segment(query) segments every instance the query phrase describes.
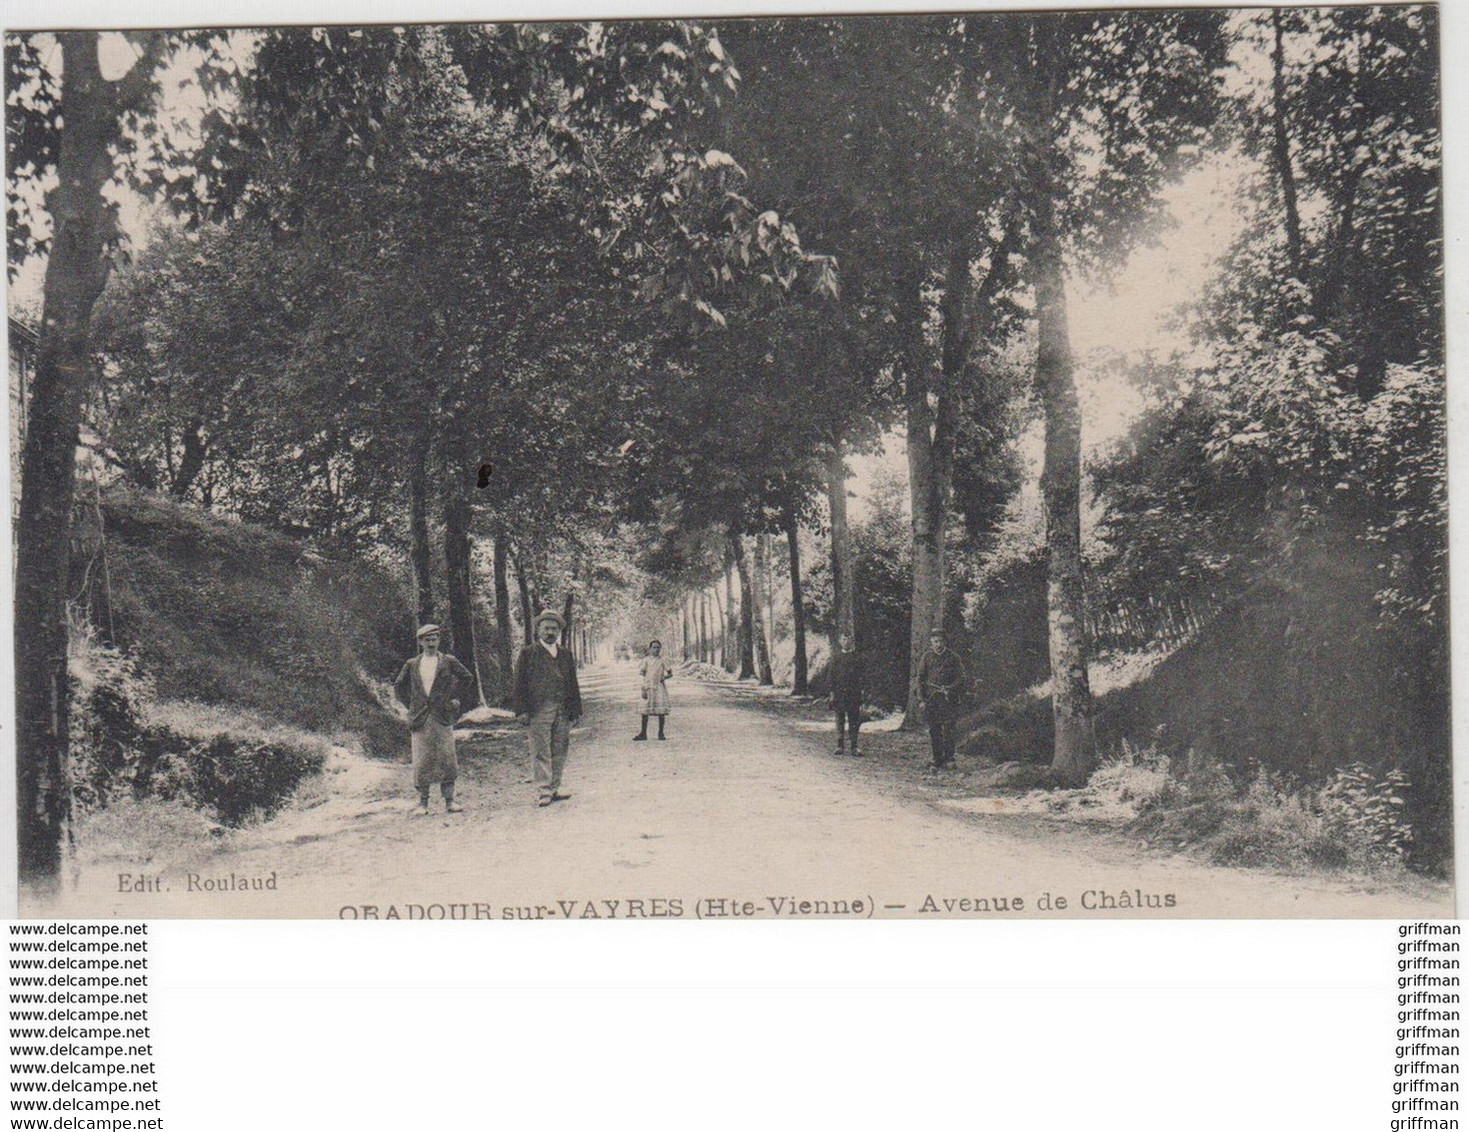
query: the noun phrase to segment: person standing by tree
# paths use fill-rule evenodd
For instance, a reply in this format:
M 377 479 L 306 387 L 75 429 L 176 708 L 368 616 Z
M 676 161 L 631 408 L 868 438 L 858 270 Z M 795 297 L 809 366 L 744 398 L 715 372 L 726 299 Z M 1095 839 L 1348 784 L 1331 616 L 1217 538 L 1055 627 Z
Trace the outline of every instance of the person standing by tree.
M 948 649 L 943 628 L 937 625 L 931 633 L 929 649 L 920 662 L 918 678 L 922 707 L 928 719 L 932 754 L 932 770 L 942 770 L 952 765 L 955 753 L 955 724 L 959 708 L 967 687 L 967 672 L 958 654 Z
M 528 739 L 538 793 L 538 805 L 544 807 L 570 797 L 559 790 L 569 747 L 570 730 L 581 718 L 581 703 L 575 663 L 570 650 L 557 644 L 565 624 L 560 614 L 546 609 L 534 621 L 535 642 L 524 647 L 519 655 L 515 677 L 515 709 L 519 722 L 528 727 Z
M 439 783 L 447 813 L 458 813 L 462 808 L 453 801 L 457 776 L 457 752 L 452 729 L 461 705 L 459 694 L 464 689 L 474 687 L 474 677 L 453 655 L 439 652 L 440 628 L 433 624 L 424 624 L 416 633 L 421 652 L 404 663 L 394 683 L 396 698 L 408 709 L 414 782 L 420 797 L 418 813 L 427 815 L 432 784 Z
M 850 734 L 850 751 L 853 756 L 861 756 L 858 737 L 861 719 L 863 688 L 861 661 L 851 633 L 841 633 L 839 640 L 839 648 L 833 655 L 831 663 L 831 702 L 835 710 L 837 741 L 836 754 L 844 754 L 846 747 L 846 737 Z
M 665 722 L 670 710 L 670 701 L 665 682 L 674 675 L 672 670 L 661 656 L 661 642 L 655 639 L 648 645 L 648 654 L 639 668 L 643 683 L 641 693 L 644 704 L 640 733 L 634 737 L 634 741 L 646 741 L 649 716 L 656 716 L 658 720 L 658 740 L 665 740 Z

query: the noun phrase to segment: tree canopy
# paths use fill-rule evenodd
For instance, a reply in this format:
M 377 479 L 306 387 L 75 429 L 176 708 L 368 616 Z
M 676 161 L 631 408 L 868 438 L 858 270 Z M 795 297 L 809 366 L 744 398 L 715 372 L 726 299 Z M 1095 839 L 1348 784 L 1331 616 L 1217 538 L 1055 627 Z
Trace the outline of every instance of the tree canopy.
M 1083 781 L 1102 754 L 1092 682 L 1103 623 L 1108 647 L 1171 649 L 1259 597 L 1302 602 L 1323 555 L 1362 567 L 1352 663 L 1390 665 L 1399 700 L 1433 721 L 1446 701 L 1442 240 L 1436 11 L 1424 6 L 1236 12 L 1201 9 L 160 32 L 132 34 L 132 69 L 103 80 L 96 33 L 15 33 L 6 38 L 9 266 L 46 258 L 45 308 L 23 482 L 17 613 L 39 650 L 22 667 L 23 820 L 51 866 L 64 813 L 66 585 L 76 441 L 82 434 L 123 482 L 304 539 L 319 553 L 369 561 L 398 577 L 420 618 L 439 618 L 490 699 L 503 693 L 515 638 L 542 604 L 570 613 L 583 652 L 662 615 L 705 655 L 808 691 L 807 606 L 824 630 L 867 626 L 885 665 L 883 706 L 921 719 L 915 659 L 943 623 L 982 656 L 993 579 L 1010 576 L 1017 513 L 1036 519 L 1023 576 L 1044 579 L 1045 751 L 1055 781 Z M 1187 350 L 1137 349 L 1098 359 L 1073 343 L 1074 295 L 1115 278 L 1168 225 L 1171 187 L 1201 164 L 1225 170 L 1240 230 L 1199 289 L 1174 296 Z M 1355 757 L 1372 741 L 1425 784 L 1444 774 L 1438 734 L 1376 698 L 1347 729 L 1319 728 L 1301 742 L 1300 771 Z M 1104 459 L 1085 461 L 1083 384 L 1118 389 L 1126 381 L 1145 405 Z M 890 448 L 906 456 L 906 482 L 884 482 L 872 513 L 848 524 L 850 462 Z M 184 71 L 197 88 L 197 120 L 185 130 L 164 111 L 162 76 Z M 120 186 L 153 210 L 153 231 L 120 238 Z M 1323 631 L 1292 656 L 1319 657 L 1337 640 Z

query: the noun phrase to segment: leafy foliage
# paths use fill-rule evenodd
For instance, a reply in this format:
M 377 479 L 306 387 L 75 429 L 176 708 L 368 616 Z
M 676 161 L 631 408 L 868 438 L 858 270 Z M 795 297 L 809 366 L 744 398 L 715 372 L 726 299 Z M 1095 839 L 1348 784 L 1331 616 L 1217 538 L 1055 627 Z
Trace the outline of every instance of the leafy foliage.
M 257 816 L 269 817 L 285 803 L 304 779 L 321 771 L 327 752 L 324 742 L 277 728 L 261 729 L 245 725 L 201 735 L 195 725 L 182 734 L 167 723 L 152 720 L 154 688 L 133 657 L 83 638 L 73 651 L 74 736 L 72 780 L 77 802 L 84 811 L 94 811 L 127 799 L 179 800 L 211 810 L 226 825 L 237 825 Z
M 1370 403 L 1344 396 L 1321 347 L 1305 335 L 1286 334 L 1268 343 L 1255 339 L 1224 352 L 1216 366 L 1198 373 L 1173 369 L 1152 374 L 1157 402 L 1116 457 L 1096 470 L 1096 484 L 1110 504 L 1102 535 L 1107 550 L 1098 567 L 1109 588 L 1138 594 L 1180 590 L 1220 594 L 1237 591 L 1290 554 L 1294 541 L 1325 525 L 1341 522 L 1383 549 L 1383 569 L 1411 588 L 1394 587 L 1393 606 L 1399 610 L 1415 603 L 1434 620 L 1441 616 L 1445 509 L 1443 463 L 1446 440 L 1442 375 L 1432 368 L 1394 370 L 1384 395 Z M 1413 549 L 1390 545 L 1398 539 L 1413 539 Z
M 1355 763 L 1338 771 L 1320 793 L 1321 805 L 1329 823 L 1348 832 L 1356 844 L 1363 847 L 1366 853 L 1382 858 L 1403 860 L 1407 858 L 1413 835 L 1411 826 L 1405 817 L 1405 793 L 1410 784 L 1400 770 L 1392 769 L 1383 774 L 1374 773 L 1363 764 Z
M 852 535 L 857 580 L 855 616 L 856 638 L 865 660 L 864 674 L 866 701 L 884 710 L 904 704 L 908 689 L 910 610 L 912 583 L 912 555 L 910 531 L 902 500 L 907 485 L 888 476 L 876 480 L 865 520 L 853 524 Z M 829 563 L 822 561 L 812 568 L 806 593 L 813 627 L 829 636 L 835 635 Z
M 46 45 L 38 36 L 7 36 L 5 40 L 5 90 L 6 170 L 12 188 L 28 181 L 33 185 L 55 166 L 59 150 L 60 88 L 57 78 L 44 64 Z M 12 281 L 23 259 L 46 248 L 49 238 L 49 218 L 38 214 L 37 187 L 29 195 L 14 191 L 7 193 L 6 223 L 8 272 Z
M 1087 791 L 1129 803 L 1137 812 L 1129 827 L 1154 843 L 1197 850 L 1219 864 L 1282 868 L 1323 867 L 1374 873 L 1402 866 L 1413 834 L 1403 817 L 1405 780 L 1399 773 L 1375 774 L 1358 764 L 1340 769 L 1323 785 L 1312 786 L 1262 770 L 1242 784 L 1216 767 L 1200 767 L 1183 774 L 1156 748 L 1130 748 L 1095 771 Z
M 1433 856 L 1447 828 L 1446 520 L 1436 11 L 1379 7 L 1228 15 L 1204 9 L 710 22 L 681 20 L 167 33 L 134 38 L 143 59 L 111 130 L 113 172 L 180 211 L 106 293 L 85 337 L 102 378 L 87 395 L 89 431 L 126 482 L 264 528 L 184 519 L 149 497 L 118 492 L 106 504 L 109 534 L 133 560 L 115 563 L 114 617 L 138 651 L 84 697 L 88 789 L 104 793 L 132 756 L 104 736 L 138 733 L 139 664 L 166 694 L 252 703 L 311 727 L 382 724 L 356 670 L 378 675 L 406 649 L 405 565 L 450 558 L 448 527 L 508 560 L 531 605 L 574 600 L 585 625 L 657 625 L 661 609 L 724 574 L 732 536 L 820 525 L 831 453 L 868 450 L 899 421 L 931 447 L 935 509 L 909 524 L 896 483 L 880 483 L 872 516 L 856 530 L 859 642 L 875 659 L 875 698 L 902 701 L 916 588 L 914 532 L 963 517 L 966 561 L 948 566 L 950 622 L 964 592 L 988 712 L 971 749 L 1033 756 L 1052 726 L 1022 693 L 1045 673 L 1045 572 L 1062 540 L 1019 522 L 1026 383 L 1039 364 L 1036 324 L 1064 325 L 1064 274 L 1108 275 L 1163 220 L 1161 187 L 1211 151 L 1248 167 L 1237 196 L 1249 223 L 1189 319 L 1192 355 L 1130 359 L 1150 409 L 1093 478 L 1099 517 L 1085 562 L 1092 624 L 1120 624 L 1114 644 L 1177 648 L 1146 687 L 1115 696 L 1099 724 L 1108 739 L 1154 735 L 1175 757 L 1194 747 L 1223 769 L 1180 787 L 1141 764 L 1115 771 L 1107 789 L 1185 792 L 1243 857 L 1330 856 L 1338 836 L 1392 856 Z M 11 267 L 47 241 L 44 188 L 58 157 L 60 91 L 44 35 L 7 37 L 7 139 Z M 233 815 L 263 805 L 300 766 L 243 739 L 201 742 L 160 777 Z M 192 71 L 206 104 L 196 139 L 160 120 L 157 75 L 168 59 Z M 1080 418 L 1065 397 L 1037 399 L 1058 439 L 1046 469 L 1079 487 Z M 807 590 L 815 621 L 830 629 L 830 566 L 816 563 Z M 217 639 L 231 642 L 231 661 L 202 665 Z
M 1446 532 L 1444 391 L 1439 371 L 1392 368 L 1382 391 L 1369 403 L 1344 390 L 1325 365 L 1327 355 L 1304 336 L 1287 335 L 1270 347 L 1226 353 L 1221 370 L 1175 377 L 1137 436 L 1096 479 L 1107 503 L 1096 580 L 1104 604 L 1191 602 L 1216 614 L 1207 627 L 1155 677 L 1154 723 L 1166 719 L 1176 741 L 1206 732 L 1239 765 L 1263 764 L 1321 782 L 1356 760 L 1380 774 L 1404 773 L 1409 818 L 1419 830 L 1414 855 L 1437 853 L 1445 827 L 1441 800 L 1448 780 L 1446 630 L 1444 618 Z M 1186 672 L 1218 648 L 1247 650 L 1249 670 L 1231 658 L 1208 666 L 1208 691 L 1188 692 Z M 1164 696 L 1189 696 L 1198 718 L 1162 703 Z M 1130 706 L 1118 704 L 1118 718 L 1146 725 Z
M 1252 191 L 1267 202 L 1241 236 L 1201 313 L 1212 333 L 1224 338 L 1296 327 L 1317 339 L 1342 387 L 1370 399 L 1382 386 L 1389 365 L 1411 366 L 1441 358 L 1443 348 L 1442 265 L 1437 10 L 1430 6 L 1295 10 L 1255 18 L 1242 35 L 1279 39 L 1273 97 L 1258 86 L 1244 87 L 1236 115 L 1245 149 L 1262 162 Z

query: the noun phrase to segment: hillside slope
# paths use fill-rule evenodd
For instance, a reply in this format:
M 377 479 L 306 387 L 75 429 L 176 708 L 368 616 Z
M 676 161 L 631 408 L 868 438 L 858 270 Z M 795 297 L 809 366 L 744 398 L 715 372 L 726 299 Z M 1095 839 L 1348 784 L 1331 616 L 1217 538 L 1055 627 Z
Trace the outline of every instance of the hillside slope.
M 1414 831 L 1413 860 L 1428 868 L 1444 868 L 1453 846 L 1448 683 L 1441 661 L 1448 645 L 1442 629 L 1412 635 L 1384 620 L 1376 596 L 1380 584 L 1373 547 L 1349 538 L 1320 537 L 1297 545 L 1289 568 L 1270 571 L 1156 663 L 1136 666 L 1141 675 L 1105 688 L 1095 667 L 1097 738 L 1104 752 L 1155 745 L 1176 763 L 1224 767 L 1241 786 L 1264 772 L 1286 782 L 1322 784 L 1343 768 L 1359 764 L 1378 776 L 1397 770 L 1406 778 L 1405 809 Z M 964 749 L 986 760 L 1049 761 L 1053 741 L 1050 700 L 1038 694 L 1046 675 L 1043 575 L 1023 563 L 1008 586 L 972 615 L 979 713 L 972 722 Z
M 101 506 L 106 543 L 106 603 L 93 602 L 94 617 L 118 647 L 132 651 L 164 700 L 191 700 L 243 709 L 282 723 L 323 733 L 354 732 L 371 754 L 390 755 L 403 745 L 401 724 L 380 704 L 380 687 L 413 650 L 413 616 L 394 577 L 370 564 L 333 562 L 315 554 L 296 541 L 264 529 L 215 516 L 150 493 L 118 488 L 105 493 Z

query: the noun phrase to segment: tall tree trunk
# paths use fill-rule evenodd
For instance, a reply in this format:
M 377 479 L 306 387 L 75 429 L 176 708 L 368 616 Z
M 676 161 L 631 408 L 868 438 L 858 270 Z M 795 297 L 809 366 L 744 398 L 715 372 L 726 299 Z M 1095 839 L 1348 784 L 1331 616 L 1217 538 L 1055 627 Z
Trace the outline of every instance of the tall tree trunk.
M 919 660 L 927 649 L 931 632 L 942 623 L 948 510 L 951 491 L 954 444 L 956 387 L 967 358 L 968 342 L 964 327 L 966 298 L 969 287 L 969 243 L 961 238 L 951 248 L 942 303 L 942 361 L 937 388 L 932 391 L 922 353 L 921 321 L 911 343 L 905 387 L 913 553 L 908 693 L 903 729 L 915 729 L 922 724 L 918 676 Z M 921 320 L 922 305 L 916 294 L 912 301 Z M 936 404 L 930 407 L 930 392 L 934 392 Z
M 521 612 L 523 646 L 529 646 L 534 642 L 533 621 L 535 615 L 524 563 L 517 558 L 514 571 L 516 579 L 519 603 Z
M 754 605 L 749 567 L 744 550 L 742 536 L 732 532 L 729 537 L 740 584 L 739 661 L 739 679 L 745 679 L 755 676 L 753 637 L 754 614 L 753 609 Z
M 717 606 L 713 596 L 712 587 L 701 591 L 707 616 L 708 663 L 712 665 L 716 664 L 718 659 L 718 633 Z
M 761 550 L 764 564 L 764 583 L 766 610 L 766 633 L 772 666 L 777 642 L 774 604 L 775 586 L 775 573 L 773 543 L 772 537 L 769 532 L 763 532 L 761 536 L 762 546 Z
M 97 56 L 98 32 L 58 32 L 62 61 L 60 117 L 63 123 L 57 160 L 57 184 L 46 196 L 54 231 L 45 275 L 43 309 L 22 462 L 22 494 L 17 530 L 15 633 L 17 685 L 17 818 L 19 877 L 45 891 L 56 887 L 70 814 L 67 589 L 69 578 L 70 524 L 75 482 L 75 457 L 82 409 L 95 375 L 90 348 L 90 319 L 109 272 L 105 251 L 113 230 L 112 213 L 101 194 L 115 172 L 111 148 L 120 134 L 119 120 L 128 107 L 139 105 L 157 61 L 158 41 L 151 41 L 129 75 L 113 83 L 102 78 Z
M 464 477 L 455 477 L 447 487 L 444 512 L 448 618 L 451 650 L 475 676 L 477 704 L 485 703 L 473 623 L 473 606 L 472 561 L 470 537 L 471 502 L 462 495 Z
M 410 468 L 410 525 L 412 566 L 414 575 L 415 603 L 417 618 L 420 625 L 433 622 L 435 615 L 432 581 L 432 558 L 428 519 L 429 493 L 427 462 L 421 451 Z
M 111 607 L 110 582 L 107 558 L 107 529 L 100 488 L 95 467 L 95 456 L 88 453 L 89 485 L 78 490 L 74 503 L 70 561 L 72 577 L 68 584 L 69 600 L 74 612 L 84 610 L 97 639 L 108 646 L 116 643 Z
M 718 582 L 710 586 L 712 602 L 711 618 L 714 622 L 711 650 L 711 663 L 723 667 L 726 657 L 725 649 L 726 643 L 725 627 L 726 619 L 724 606 L 720 596 Z
M 1351 77 L 1355 105 L 1351 120 L 1337 140 L 1340 150 L 1353 156 L 1343 164 L 1335 182 L 1329 189 L 1331 217 L 1323 244 L 1323 267 L 1319 273 L 1320 282 L 1313 292 L 1312 314 L 1323 324 L 1335 323 L 1342 313 L 1342 300 L 1348 289 L 1352 262 L 1360 253 L 1355 217 L 1358 188 L 1373 159 L 1371 142 L 1368 136 L 1372 115 L 1368 98 L 1363 97 L 1360 68 Z M 1355 49 L 1361 53 L 1360 40 Z
M 838 437 L 827 459 L 827 490 L 831 544 L 831 564 L 833 584 L 833 619 L 836 637 L 849 636 L 855 640 L 855 563 L 847 515 L 846 470 L 842 438 Z M 833 640 L 829 651 L 834 654 L 839 642 Z
M 732 558 L 726 562 L 723 576 L 725 591 L 725 623 L 723 627 L 723 668 L 728 672 L 736 672 L 739 650 L 739 636 L 733 584 L 733 565 Z
M 712 663 L 713 655 L 712 640 L 710 634 L 710 619 L 708 613 L 708 596 L 706 591 L 702 589 L 698 592 L 698 620 L 700 640 L 700 658 L 702 662 L 708 664 Z
M 562 644 L 570 648 L 571 635 L 573 628 L 574 589 L 569 588 L 563 604 L 562 612 L 563 626 L 561 638 Z
M 493 553 L 494 589 L 496 628 L 495 652 L 500 671 L 499 698 L 502 705 L 508 705 L 513 695 L 513 657 L 510 598 L 508 580 L 508 567 L 509 547 L 508 540 L 503 533 L 497 533 L 494 538 Z
M 1282 196 L 1289 268 L 1294 278 L 1301 279 L 1303 274 L 1303 243 L 1295 177 L 1291 160 L 1286 110 L 1283 38 L 1284 34 L 1282 11 L 1274 8 L 1271 15 L 1274 38 L 1272 57 L 1272 94 L 1273 156 Z
M 1092 696 L 1089 688 L 1087 631 L 1080 523 L 1081 465 L 1081 418 L 1070 347 L 1061 245 L 1054 227 L 1052 198 L 1047 192 L 1038 203 L 1035 257 L 1038 340 L 1035 385 L 1043 406 L 1045 425 L 1045 452 L 1041 484 L 1048 560 L 1048 632 L 1055 735 L 1052 767 L 1065 782 L 1084 782 L 1096 762 Z
M 179 501 L 187 499 L 190 490 L 205 467 L 207 452 L 207 443 L 204 436 L 204 422 L 196 417 L 184 429 L 182 435 L 182 452 L 180 460 L 169 487 L 169 497 Z
M 799 528 L 794 506 L 786 506 L 783 517 L 788 547 L 789 568 L 791 591 L 794 649 L 792 695 L 807 696 L 809 678 L 806 642 L 806 633 L 800 565 Z
M 769 544 L 767 535 L 761 533 L 755 537 L 755 554 L 753 584 L 753 628 L 755 647 L 756 669 L 759 683 L 763 685 L 773 685 L 773 673 L 767 629 L 767 607 L 766 596 L 769 586 Z

